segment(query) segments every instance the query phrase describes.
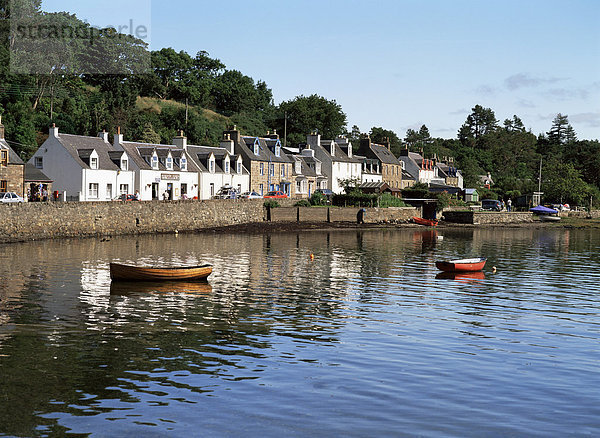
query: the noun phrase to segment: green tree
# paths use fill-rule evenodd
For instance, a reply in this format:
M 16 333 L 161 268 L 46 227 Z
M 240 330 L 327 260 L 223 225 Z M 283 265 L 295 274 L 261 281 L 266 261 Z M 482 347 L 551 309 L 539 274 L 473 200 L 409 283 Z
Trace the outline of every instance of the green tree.
M 506 131 L 513 132 L 515 131 L 520 132 L 525 132 L 525 128 L 523 124 L 521 119 L 518 116 L 514 115 L 512 119 L 505 119 L 504 123 L 504 127 Z
M 383 144 L 388 140 L 389 140 L 392 153 L 396 156 L 399 156 L 402 149 L 402 142 L 401 140 L 394 131 L 389 130 L 379 127 L 372 127 L 369 135 L 371 139 L 374 143 Z
M 474 147 L 481 147 L 481 139 L 487 135 L 495 131 L 498 127 L 498 122 L 493 111 L 489 108 L 485 108 L 477 104 L 472 110 L 472 112 L 467 118 L 465 122 L 461 127 L 458 134 L 458 138 L 465 146 Z
M 140 138 L 139 141 L 144 143 L 157 144 L 161 143 L 161 136 L 154 130 L 151 121 L 144 124 L 144 129 Z
M 560 113 L 553 119 L 551 130 L 547 133 L 548 139 L 551 144 L 563 145 L 577 140 L 575 131 L 570 124 L 568 120 L 568 116 Z
M 581 178 L 581 174 L 572 164 L 557 160 L 552 160 L 544 164 L 542 178 L 542 189 L 545 201 L 560 203 L 568 203 L 574 205 L 584 205 L 593 189 Z
M 341 106 L 334 100 L 328 100 L 325 98 L 314 94 L 310 96 L 299 96 L 291 100 L 282 102 L 278 108 L 279 117 L 273 122 L 279 132 L 284 132 L 284 113 L 287 114 L 287 142 L 291 145 L 305 142 L 308 134 L 316 129 L 324 138 L 332 139 L 346 132 L 346 115 L 342 110 Z

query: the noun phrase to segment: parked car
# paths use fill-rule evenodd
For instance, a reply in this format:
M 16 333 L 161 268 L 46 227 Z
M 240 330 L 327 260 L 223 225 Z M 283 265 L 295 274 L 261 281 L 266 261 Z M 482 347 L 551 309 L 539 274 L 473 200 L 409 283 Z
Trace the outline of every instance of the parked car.
M 25 199 L 13 192 L 0 192 L 0 203 L 21 203 L 25 201 L 23 200 Z
M 502 209 L 502 204 L 499 200 L 485 199 L 483 200 L 482 201 L 482 210 L 501 211 Z
M 236 189 L 229 185 L 225 185 L 219 189 L 213 199 L 233 199 L 237 197 L 238 193 Z
M 288 198 L 287 194 L 286 194 L 282 191 L 271 191 L 264 195 L 265 200 L 267 198 L 275 198 L 279 199 L 284 198 Z
M 245 199 L 262 199 L 263 197 L 256 192 L 254 191 L 248 191 L 243 193 L 238 197 Z
M 123 194 L 118 197 L 114 200 L 121 201 L 138 201 L 138 200 L 135 195 L 131 194 Z

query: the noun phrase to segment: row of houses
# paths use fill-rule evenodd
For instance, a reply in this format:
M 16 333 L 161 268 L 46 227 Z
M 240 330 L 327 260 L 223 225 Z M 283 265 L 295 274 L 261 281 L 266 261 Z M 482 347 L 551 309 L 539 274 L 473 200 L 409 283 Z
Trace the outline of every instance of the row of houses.
M 0 122 L 0 150 L 2 154 L 0 169 L 0 191 L 15 191 L 31 198 L 52 197 L 64 200 L 93 201 L 107 201 L 135 193 L 143 200 L 170 199 L 211 199 L 225 187 L 237 193 L 254 191 L 261 195 L 274 190 L 282 191 L 292 198 L 309 198 L 316 189 L 328 189 L 335 193 L 342 193 L 348 181 L 376 191 L 386 190 L 399 196 L 401 190 L 418 182 L 462 188 L 462 175 L 445 160 L 428 160 L 418 153 L 406 150 L 397 158 L 391 151 L 389 140 L 382 144 L 373 143 L 367 135 L 361 139 L 355 154 L 350 140 L 342 136 L 328 141 L 315 132 L 308 135 L 306 143 L 297 148 L 284 148 L 277 132 L 260 137 L 242 135 L 236 127 L 224 132 L 219 148 L 189 144 L 183 132 L 174 138 L 171 145 L 142 143 L 125 140 L 119 128 L 111 141 L 107 132 L 100 132 L 97 137 L 64 134 L 54 125 L 50 128 L 48 138 L 25 165 L 4 140 L 4 129 Z M 23 175 L 19 183 L 19 171 Z

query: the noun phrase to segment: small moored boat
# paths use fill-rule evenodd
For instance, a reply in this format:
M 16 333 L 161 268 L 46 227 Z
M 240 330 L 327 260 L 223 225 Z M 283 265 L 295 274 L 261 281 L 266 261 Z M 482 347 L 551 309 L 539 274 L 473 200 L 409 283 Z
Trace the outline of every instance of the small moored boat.
M 114 263 L 110 263 L 110 276 L 112 280 L 125 281 L 166 281 L 189 280 L 205 280 L 212 272 L 212 266 L 208 265 L 185 267 L 143 267 Z
M 431 220 L 418 217 L 413 217 L 412 219 L 416 224 L 428 226 L 436 226 L 438 225 L 438 221 L 436 220 Z
M 471 259 L 465 259 L 446 261 L 436 261 L 436 267 L 441 270 L 447 272 L 465 272 L 480 271 L 484 268 L 487 258 L 473 258 Z

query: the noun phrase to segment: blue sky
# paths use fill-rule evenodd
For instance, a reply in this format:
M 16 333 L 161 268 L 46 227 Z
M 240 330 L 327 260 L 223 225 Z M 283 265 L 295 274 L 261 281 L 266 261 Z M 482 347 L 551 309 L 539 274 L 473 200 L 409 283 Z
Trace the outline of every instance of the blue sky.
M 348 128 L 357 124 L 364 133 L 376 125 L 392 130 L 404 138 L 407 129 L 426 124 L 433 136 L 453 138 L 475 104 L 491 108 L 501 122 L 516 113 L 535 134 L 548 131 L 556 113 L 567 114 L 580 139 L 600 139 L 600 0 L 503 0 L 259 0 L 199 1 L 105 0 L 101 2 L 82 2 L 78 0 L 43 0 L 43 9 L 49 11 L 67 10 L 95 25 L 138 23 L 149 24 L 151 35 L 149 41 L 153 50 L 168 47 L 194 54 L 203 49 L 232 69 L 237 69 L 257 80 L 264 80 L 273 91 L 275 103 L 315 93 L 338 102 L 348 117 Z

